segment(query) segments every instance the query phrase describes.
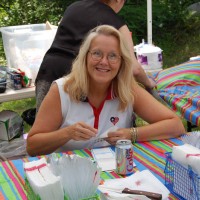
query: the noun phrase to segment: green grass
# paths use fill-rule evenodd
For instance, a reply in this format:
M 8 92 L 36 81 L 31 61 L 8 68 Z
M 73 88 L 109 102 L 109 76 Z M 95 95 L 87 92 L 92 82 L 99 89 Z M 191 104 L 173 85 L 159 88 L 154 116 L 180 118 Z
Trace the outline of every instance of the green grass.
M 35 105 L 35 98 L 26 98 L 28 99 L 21 100 L 11 101 L 2 103 L 1 105 L 0 103 L 0 111 L 5 110 L 13 110 L 17 112 L 21 115 L 23 111 L 29 109 L 29 108 L 33 108 Z
M 26 99 L 13 101 L 5 102 L 0 104 L 0 111 L 5 110 L 11 110 L 16 112 L 20 115 L 26 110 L 32 108 L 36 107 L 35 106 L 35 102 L 36 102 L 35 98 L 28 98 Z M 24 132 L 28 132 L 29 131 L 31 127 L 26 123 L 24 121 Z
M 146 125 L 147 123 L 141 119 L 142 118 L 137 117 L 136 122 L 136 124 L 138 127 Z M 181 119 L 186 131 L 187 131 L 187 121 L 183 118 L 181 116 Z M 194 127 L 196 128 L 192 128 L 192 131 L 200 131 L 200 127 Z
M 194 57 L 198 55 L 200 55 L 200 47 L 199 49 L 200 41 L 200 33 L 199 31 L 179 39 L 179 41 L 174 41 L 174 39 L 169 40 L 165 40 L 158 44 L 159 46 L 163 51 L 163 68 L 168 68 L 182 63 L 188 61 L 190 57 Z

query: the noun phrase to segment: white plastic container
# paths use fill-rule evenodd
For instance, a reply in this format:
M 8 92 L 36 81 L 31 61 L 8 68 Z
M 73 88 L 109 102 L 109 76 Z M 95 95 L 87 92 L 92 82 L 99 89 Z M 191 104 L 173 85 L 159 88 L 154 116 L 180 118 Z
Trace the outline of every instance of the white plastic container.
M 6 55 L 7 65 L 10 68 L 22 69 L 28 77 L 32 79 L 32 82 L 34 82 L 38 72 L 40 65 L 45 54 L 51 45 L 55 36 L 57 30 L 57 26 L 52 26 L 52 30 L 47 30 L 46 24 L 34 24 L 30 25 L 24 25 L 4 27 L 0 28 L 0 30 L 2 33 L 3 42 L 5 55 Z
M 162 70 L 163 65 L 162 50 L 158 47 L 153 45 L 141 43 L 142 44 L 137 45 L 135 48 L 136 53 L 138 61 L 141 65 L 145 71 L 149 72 L 153 72 Z

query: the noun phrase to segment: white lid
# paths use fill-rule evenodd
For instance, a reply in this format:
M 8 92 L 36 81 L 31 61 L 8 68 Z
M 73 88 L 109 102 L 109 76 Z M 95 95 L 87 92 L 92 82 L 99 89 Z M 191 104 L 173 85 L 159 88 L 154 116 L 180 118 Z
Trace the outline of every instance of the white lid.
M 158 47 L 153 45 L 147 44 L 140 44 L 139 46 L 138 44 L 137 52 L 140 53 L 150 53 L 163 52 L 161 51 L 163 50 Z

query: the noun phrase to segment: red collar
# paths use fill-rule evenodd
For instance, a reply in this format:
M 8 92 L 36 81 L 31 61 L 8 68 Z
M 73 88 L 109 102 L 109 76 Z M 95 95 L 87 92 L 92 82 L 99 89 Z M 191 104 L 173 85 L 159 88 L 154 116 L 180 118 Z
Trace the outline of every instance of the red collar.
M 104 99 L 107 100 L 112 100 L 116 98 L 116 96 L 113 90 L 113 86 L 109 87 L 106 98 Z M 82 96 L 80 99 L 81 102 L 88 102 L 88 98 L 86 96 Z

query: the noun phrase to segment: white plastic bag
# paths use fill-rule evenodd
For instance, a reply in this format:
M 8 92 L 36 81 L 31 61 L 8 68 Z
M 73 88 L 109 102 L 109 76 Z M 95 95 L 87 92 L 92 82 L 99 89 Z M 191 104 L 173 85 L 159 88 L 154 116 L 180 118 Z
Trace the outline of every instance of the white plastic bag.
M 17 138 L 10 141 L 0 141 L 0 160 L 16 159 L 21 158 L 27 155 L 28 155 L 26 151 L 26 140 L 21 137 L 19 138 Z

